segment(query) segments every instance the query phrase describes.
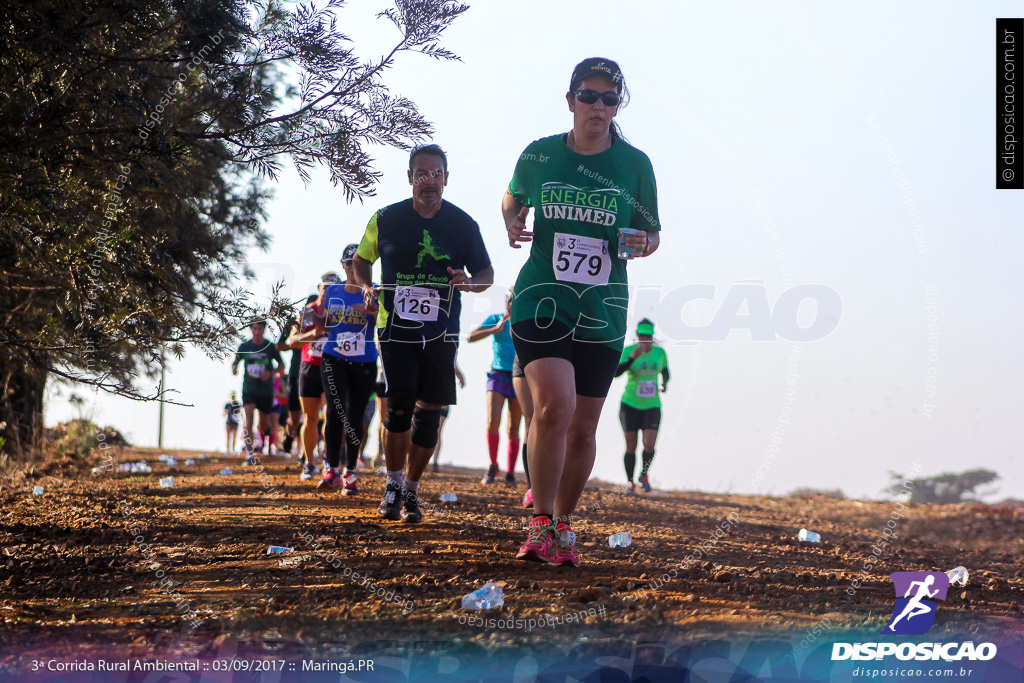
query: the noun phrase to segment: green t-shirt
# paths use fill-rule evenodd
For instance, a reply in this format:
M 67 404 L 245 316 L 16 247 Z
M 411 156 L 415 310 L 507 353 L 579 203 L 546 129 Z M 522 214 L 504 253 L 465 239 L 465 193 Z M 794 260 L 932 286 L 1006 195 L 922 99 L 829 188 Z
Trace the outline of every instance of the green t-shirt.
M 627 381 L 622 398 L 622 403 L 640 410 L 660 407 L 659 374 L 668 367 L 667 355 L 663 348 L 654 345 L 650 351 L 642 355 L 634 361 L 627 370 Z M 635 348 L 636 343 L 623 349 L 620 363 L 627 361 Z
M 283 366 L 282 357 L 273 342 L 266 339 L 259 345 L 250 340 L 244 342 L 239 346 L 234 360 L 242 362 L 244 373 L 242 387 L 242 394 L 273 395 L 274 391 L 273 375 L 266 380 L 260 380 L 263 370 L 273 373 L 274 367 L 271 361 L 276 361 L 277 367 Z
M 653 232 L 660 231 L 655 178 L 651 162 L 645 154 L 616 137 L 608 150 L 594 155 L 580 155 L 569 149 L 562 134 L 533 141 L 521 155 L 508 189 L 511 195 L 526 206 L 534 207 L 533 239 L 530 254 L 517 279 L 511 314 L 512 323 L 533 318 L 555 318 L 574 330 L 575 339 L 601 342 L 620 350 L 625 337 L 628 300 L 626 261 L 617 256 L 617 230 L 625 227 Z

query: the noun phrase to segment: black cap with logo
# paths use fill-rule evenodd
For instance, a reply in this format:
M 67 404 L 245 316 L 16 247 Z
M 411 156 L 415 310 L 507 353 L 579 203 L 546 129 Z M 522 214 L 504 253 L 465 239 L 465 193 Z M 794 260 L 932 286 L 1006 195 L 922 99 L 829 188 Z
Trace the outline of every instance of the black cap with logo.
M 350 244 L 343 249 L 343 254 L 341 258 L 341 263 L 344 264 L 349 263 L 353 261 L 358 249 L 358 244 Z
M 595 57 L 586 59 L 582 61 L 574 68 L 570 84 L 570 90 L 576 89 L 583 80 L 592 75 L 601 74 L 608 76 L 617 84 L 621 84 L 622 78 L 621 71 L 617 63 L 608 59 Z

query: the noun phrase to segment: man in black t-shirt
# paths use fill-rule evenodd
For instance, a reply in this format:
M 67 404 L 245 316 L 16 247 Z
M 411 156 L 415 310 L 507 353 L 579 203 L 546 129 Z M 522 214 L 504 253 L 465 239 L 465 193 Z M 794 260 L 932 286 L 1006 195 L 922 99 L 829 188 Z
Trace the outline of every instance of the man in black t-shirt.
M 384 498 L 378 511 L 383 518 L 417 522 L 423 518 L 418 503 L 418 483 L 437 442 L 441 408 L 456 402 L 454 369 L 458 345 L 461 291 L 482 292 L 493 283 L 493 270 L 477 223 L 462 210 L 441 198 L 448 179 L 446 155 L 438 145 L 425 145 L 412 150 L 408 175 L 413 197 L 377 211 L 370 220 L 355 256 L 355 281 L 364 288 L 367 309 L 376 312 L 387 403 L 385 455 L 388 474 Z M 379 259 L 382 265 L 381 288 L 371 286 L 371 265 Z

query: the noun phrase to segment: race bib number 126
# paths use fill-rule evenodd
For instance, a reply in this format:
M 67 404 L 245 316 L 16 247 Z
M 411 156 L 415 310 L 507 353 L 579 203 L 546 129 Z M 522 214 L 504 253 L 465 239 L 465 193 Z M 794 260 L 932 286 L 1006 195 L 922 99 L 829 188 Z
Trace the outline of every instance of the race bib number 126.
M 440 298 L 436 289 L 426 287 L 404 286 L 396 289 L 395 302 L 395 307 L 400 317 L 407 320 L 430 321 L 438 321 Z
M 591 285 L 603 285 L 608 283 L 611 265 L 611 257 L 609 253 L 607 240 L 562 233 L 555 233 L 552 254 L 552 264 L 556 280 Z

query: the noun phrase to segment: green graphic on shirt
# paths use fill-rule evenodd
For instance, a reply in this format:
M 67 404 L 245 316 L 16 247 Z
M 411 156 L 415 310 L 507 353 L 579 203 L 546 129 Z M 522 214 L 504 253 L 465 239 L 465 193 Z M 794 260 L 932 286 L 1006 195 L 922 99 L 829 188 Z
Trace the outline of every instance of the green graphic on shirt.
M 423 234 L 423 241 L 419 242 L 422 249 L 419 253 L 417 259 L 417 268 L 421 268 L 425 258 L 430 258 L 438 262 L 452 259 L 447 255 L 439 252 L 432 239 L 428 231 L 424 229 Z

